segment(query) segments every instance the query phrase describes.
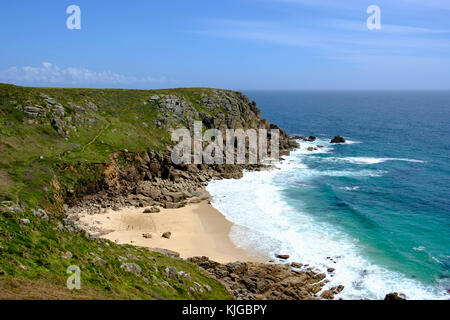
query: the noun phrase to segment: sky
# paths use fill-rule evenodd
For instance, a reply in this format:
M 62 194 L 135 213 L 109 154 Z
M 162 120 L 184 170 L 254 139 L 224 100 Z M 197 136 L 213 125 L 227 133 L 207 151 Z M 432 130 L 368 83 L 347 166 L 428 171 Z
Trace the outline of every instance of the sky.
M 0 2 L 0 82 L 31 86 L 111 88 L 133 88 L 142 89 L 180 87 L 209 87 L 239 90 L 263 89 L 310 90 L 381 90 L 450 89 L 450 0 L 190 0 L 69 0 L 5 0 Z M 81 29 L 68 29 L 66 22 L 70 15 L 65 12 L 70 5 L 77 5 L 81 11 Z M 366 11 L 371 4 L 380 7 L 381 29 L 369 30 L 365 22 L 372 15 Z

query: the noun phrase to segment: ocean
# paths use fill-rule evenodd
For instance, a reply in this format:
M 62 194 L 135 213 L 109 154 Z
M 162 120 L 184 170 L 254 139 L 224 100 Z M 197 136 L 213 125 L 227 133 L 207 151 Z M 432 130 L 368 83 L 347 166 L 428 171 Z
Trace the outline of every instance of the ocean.
M 246 91 L 247 95 L 256 102 L 264 118 L 286 130 L 289 135 L 317 136 L 316 142 L 301 142 L 301 146 L 278 164 L 276 170 L 257 172 L 245 172 L 243 179 L 213 181 L 206 188 L 214 196 L 213 205 L 235 224 L 230 233 L 231 240 L 239 247 L 272 255 L 279 253 L 290 255 L 290 260 L 307 264 L 325 272 L 329 268 L 336 269 L 330 275 L 326 289 L 341 283 L 346 289 L 338 296 L 347 299 L 383 299 L 386 294 L 393 291 L 403 293 L 410 299 L 449 299 L 450 271 L 450 92 L 392 91 Z M 349 142 L 341 145 L 333 145 L 328 142 L 335 135 L 344 136 Z M 307 151 L 308 146 L 325 146 L 313 152 Z

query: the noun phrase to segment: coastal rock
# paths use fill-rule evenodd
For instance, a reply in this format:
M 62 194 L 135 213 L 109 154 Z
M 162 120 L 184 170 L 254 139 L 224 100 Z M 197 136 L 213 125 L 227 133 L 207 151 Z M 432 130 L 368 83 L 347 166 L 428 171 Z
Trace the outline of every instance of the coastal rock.
M 180 257 L 180 253 L 171 250 L 160 248 L 151 248 L 150 250 L 164 255 L 168 257 L 174 258 L 178 258 Z
M 292 270 L 288 265 L 280 264 L 248 263 L 240 262 L 230 263 L 225 265 L 212 261 L 206 257 L 193 257 L 188 259 L 188 261 L 197 265 L 219 280 L 223 282 L 234 296 L 237 300 L 297 300 L 318 299 L 317 294 L 325 284 L 324 280 L 325 274 L 317 274 L 311 271 Z
M 147 208 L 142 212 L 145 213 L 159 213 L 160 211 L 161 210 L 155 207 L 149 207 L 151 208 Z
M 321 293 L 320 297 L 323 299 L 329 300 L 333 300 L 334 298 L 334 292 L 331 290 L 325 290 L 325 291 Z
M 84 114 L 86 114 L 86 110 L 82 107 L 78 105 L 76 105 L 72 103 L 68 103 L 70 107 L 74 109 L 77 112 Z M 91 120 L 90 118 L 89 120 Z M 91 122 L 93 122 L 92 120 Z
M 42 107 L 38 106 L 32 107 L 34 106 L 26 106 L 24 109 L 24 113 L 29 116 L 35 118 L 39 116 L 43 111 Z
M 323 291 L 321 295 L 319 296 L 323 299 L 331 300 L 335 298 L 335 294 L 336 295 L 343 291 L 344 287 L 343 285 L 339 285 L 339 286 L 332 287 L 331 289 Z
M 103 259 L 97 256 L 95 257 L 91 260 L 92 264 L 97 265 L 95 266 L 100 266 L 102 267 L 106 265 L 106 261 Z
M 153 238 L 151 237 L 153 236 L 149 233 L 144 233 L 142 236 L 147 239 Z
M 181 204 L 172 202 L 167 201 L 169 202 L 164 202 L 163 206 L 165 207 L 163 208 L 170 209 L 176 209 L 181 207 Z
M 330 142 L 330 143 L 337 144 L 344 143 L 346 142 L 345 138 L 344 138 L 340 136 L 335 136 Z
M 165 268 L 165 271 L 167 278 L 172 279 L 176 279 L 177 277 L 177 270 L 176 268 L 172 266 L 169 266 Z
M 316 141 L 317 138 L 314 136 L 304 137 L 306 136 L 292 136 L 291 139 L 296 140 L 301 140 L 307 142 L 312 142 Z
M 70 259 L 74 256 L 73 255 L 70 251 L 68 251 L 66 252 L 62 255 L 63 260 L 64 259 Z
M 57 118 L 53 118 L 51 122 L 51 126 L 60 134 L 63 135 L 65 134 L 64 128 L 64 124 L 61 119 Z
M 178 278 L 183 279 L 189 281 L 191 281 L 191 278 L 190 273 L 182 271 L 181 271 L 177 272 L 177 274 Z
M 228 272 L 229 272 L 233 274 L 240 275 L 244 274 L 248 269 L 247 264 L 242 262 L 235 262 L 226 264 L 226 265 Z
M 163 238 L 170 239 L 171 235 L 172 235 L 171 232 L 164 232 L 162 235 Z
M 384 300 L 386 301 L 403 300 L 407 300 L 405 295 L 400 293 L 400 294 L 396 292 L 391 292 L 393 293 L 389 293 L 386 295 Z
M 61 105 L 59 104 L 54 107 L 53 114 L 54 114 L 59 117 L 61 118 L 64 117 L 65 113 L 64 107 Z
M 289 259 L 290 256 L 285 254 L 276 254 L 275 257 L 279 259 L 285 260 Z
M 87 102 L 86 105 L 90 110 L 95 112 L 99 110 L 98 109 L 97 105 L 95 105 L 95 104 L 91 102 Z
M 34 209 L 30 210 L 32 211 L 33 215 L 37 216 L 43 219 L 44 220 L 49 220 L 49 213 L 48 213 L 45 211 L 41 209 L 36 210 Z
M 56 104 L 56 100 L 52 98 L 49 98 L 45 99 L 45 102 L 50 105 L 54 105 Z
M 127 272 L 133 273 L 137 275 L 140 275 L 142 271 L 141 267 L 138 265 L 134 263 L 124 263 L 119 267 L 123 270 Z
M 337 294 L 343 291 L 344 290 L 344 286 L 342 285 L 338 285 L 340 286 L 336 286 L 330 289 L 335 293 L 336 294 Z

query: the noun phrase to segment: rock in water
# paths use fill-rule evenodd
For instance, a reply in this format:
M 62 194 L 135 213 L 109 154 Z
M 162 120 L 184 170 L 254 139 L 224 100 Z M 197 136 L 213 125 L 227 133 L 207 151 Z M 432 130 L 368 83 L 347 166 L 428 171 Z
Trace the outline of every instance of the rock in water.
M 340 143 L 344 143 L 346 142 L 345 138 L 344 138 L 340 136 L 336 136 L 329 142 L 332 143 L 338 144 Z
M 325 290 L 325 291 L 321 293 L 321 296 L 320 294 L 321 299 L 332 300 L 334 299 L 334 294 L 332 290 Z
M 396 292 L 391 292 L 393 293 L 389 293 L 386 295 L 384 300 L 387 301 L 402 300 L 406 300 L 406 298 L 404 294 L 400 294 Z
M 302 263 L 292 262 L 291 265 L 291 267 L 296 268 L 302 268 L 303 264 Z
M 276 258 L 286 260 L 287 258 L 288 260 L 290 256 L 288 255 L 282 254 L 278 254 L 277 253 Z

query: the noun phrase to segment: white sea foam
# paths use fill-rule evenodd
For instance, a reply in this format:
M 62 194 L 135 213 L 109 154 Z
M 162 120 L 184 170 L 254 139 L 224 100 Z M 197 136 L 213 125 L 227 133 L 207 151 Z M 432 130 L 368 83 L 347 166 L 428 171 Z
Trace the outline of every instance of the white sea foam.
M 363 143 L 359 141 L 347 140 L 346 140 L 345 144 L 360 144 Z
M 347 187 L 341 187 L 340 189 L 347 191 L 357 191 L 361 188 L 358 186 L 351 187 L 345 186 Z
M 403 158 L 387 158 L 365 157 L 345 157 L 343 158 L 328 158 L 332 160 L 343 161 L 344 161 L 355 164 L 377 164 L 389 161 L 400 161 L 416 163 L 424 163 L 425 161 L 413 159 Z
M 265 252 L 271 255 L 278 253 L 288 253 L 291 257 L 291 261 L 296 261 L 311 265 L 324 273 L 329 266 L 335 268 L 335 274 L 324 289 L 340 284 L 344 285 L 346 289 L 338 296 L 348 299 L 368 298 L 373 299 L 382 299 L 388 293 L 394 291 L 405 293 L 409 299 L 430 299 L 443 298 L 433 288 L 422 285 L 418 280 L 407 278 L 399 273 L 388 270 L 369 261 L 361 251 L 357 240 L 329 224 L 318 221 L 308 213 L 306 205 L 298 198 L 294 204 L 286 202 L 283 197 L 283 189 L 291 180 L 302 181 L 318 175 L 373 177 L 379 176 L 383 172 L 370 170 L 350 171 L 321 171 L 309 169 L 298 160 L 305 156 L 297 150 L 278 165 L 278 170 L 255 172 L 245 172 L 241 180 L 229 180 L 213 181 L 208 184 L 207 189 L 213 197 L 212 204 L 230 220 L 235 223 L 231 231 L 230 236 L 236 245 L 251 251 Z

